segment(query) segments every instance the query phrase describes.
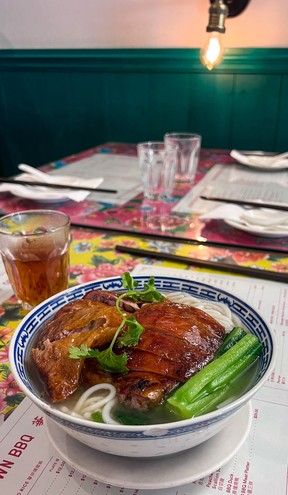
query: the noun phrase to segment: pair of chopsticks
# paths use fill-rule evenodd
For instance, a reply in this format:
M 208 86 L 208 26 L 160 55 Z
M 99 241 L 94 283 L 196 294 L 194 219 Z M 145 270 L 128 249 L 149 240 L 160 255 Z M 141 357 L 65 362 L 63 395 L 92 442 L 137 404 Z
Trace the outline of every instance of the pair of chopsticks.
M 200 240 L 171 235 L 159 234 L 147 232 L 143 232 L 140 230 L 137 232 L 127 229 L 103 226 L 97 226 L 89 224 L 73 222 L 72 220 L 71 226 L 78 228 L 87 228 L 107 233 L 125 235 L 138 238 L 142 240 L 146 238 L 152 240 L 166 242 L 186 244 L 200 246 L 204 246 L 218 248 L 227 248 L 234 251 L 245 250 L 266 253 L 285 254 L 284 248 L 282 249 L 278 249 L 270 247 L 252 246 L 244 244 L 234 244 L 229 242 Z
M 234 265 L 227 263 L 210 261 L 206 260 L 201 260 L 185 256 L 169 253 L 149 250 L 140 248 L 136 248 L 120 245 L 116 245 L 115 248 L 118 252 L 147 257 L 157 258 L 170 261 L 174 261 L 203 268 L 207 268 L 219 271 L 225 271 L 255 278 L 265 279 L 275 281 L 284 282 L 288 283 L 288 273 L 277 272 Z
M 232 199 L 226 198 L 222 198 L 210 196 L 201 195 L 200 198 L 204 200 L 219 202 L 234 204 L 236 205 L 249 206 L 261 208 L 266 208 L 275 210 L 288 211 L 288 205 L 278 205 L 280 204 L 275 205 L 270 203 L 266 203 L 257 201 L 241 200 Z
M 69 185 L 50 183 L 43 182 L 37 181 L 27 181 L 21 180 L 11 179 L 0 177 L 0 183 L 5 183 L 17 185 L 31 186 L 35 186 L 56 189 L 64 189 L 80 190 L 92 192 L 96 193 L 101 192 L 106 193 L 117 194 L 117 191 L 113 189 L 93 188 L 85 187 L 74 185 Z

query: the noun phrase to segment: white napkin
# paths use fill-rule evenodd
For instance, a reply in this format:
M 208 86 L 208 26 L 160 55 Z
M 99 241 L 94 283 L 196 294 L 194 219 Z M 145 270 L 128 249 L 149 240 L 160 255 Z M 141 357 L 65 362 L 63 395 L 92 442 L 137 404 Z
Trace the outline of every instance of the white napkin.
M 80 202 L 87 198 L 87 196 L 92 192 L 81 190 L 81 186 L 84 187 L 95 188 L 95 192 L 97 191 L 97 187 L 103 182 L 103 178 L 86 179 L 82 179 L 78 177 L 66 176 L 53 176 L 49 175 L 49 183 L 61 184 L 62 185 L 67 185 L 67 189 L 47 188 L 43 186 L 28 186 L 13 184 L 0 184 L 0 192 L 8 191 L 17 196 L 26 197 L 29 199 L 48 201 L 56 201 L 64 198 L 72 200 L 76 202 Z M 18 179 L 25 181 L 42 182 L 41 179 L 33 175 L 24 173 L 17 176 Z M 79 190 L 70 190 L 68 185 L 79 186 Z
M 256 167 L 272 169 L 285 168 L 288 166 L 288 153 L 282 153 L 278 155 L 268 155 L 260 151 L 257 151 L 249 155 L 248 153 L 242 153 L 236 150 L 232 150 L 229 155 L 240 163 L 246 165 Z
M 241 216 L 245 213 L 246 210 L 240 206 L 232 204 L 223 204 L 202 215 L 198 218 L 205 220 L 212 219 L 217 219 L 230 220 L 239 221 Z
M 206 220 L 211 219 L 222 219 L 225 221 L 235 221 L 252 228 L 259 228 L 271 230 L 279 230 L 280 228 L 285 231 L 288 230 L 288 212 L 271 209 L 259 208 L 250 208 L 248 209 L 234 204 L 226 205 L 223 204 L 200 216 L 200 219 Z

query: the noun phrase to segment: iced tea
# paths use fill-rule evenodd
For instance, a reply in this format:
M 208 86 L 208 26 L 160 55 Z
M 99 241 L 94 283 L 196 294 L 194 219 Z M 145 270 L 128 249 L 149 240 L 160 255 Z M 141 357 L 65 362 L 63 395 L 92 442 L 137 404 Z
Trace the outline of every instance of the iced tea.
M 0 219 L 0 249 L 3 261 L 9 280 L 16 295 L 26 309 L 31 309 L 49 297 L 67 288 L 69 279 L 69 254 L 70 232 L 70 221 L 68 215 L 52 210 L 33 210 L 9 215 Z
M 67 288 L 67 284 L 69 272 L 69 254 L 67 250 L 66 252 L 52 257 L 35 260 L 25 260 L 20 257 L 17 259 L 11 259 L 7 257 L 3 257 L 4 265 L 10 282 L 15 293 L 24 305 L 32 307 L 36 306 L 49 297 Z

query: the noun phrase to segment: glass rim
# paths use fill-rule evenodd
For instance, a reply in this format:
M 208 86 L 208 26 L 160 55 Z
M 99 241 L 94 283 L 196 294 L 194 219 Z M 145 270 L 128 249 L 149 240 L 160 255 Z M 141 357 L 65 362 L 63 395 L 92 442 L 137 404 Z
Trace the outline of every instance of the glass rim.
M 156 141 L 151 140 L 149 141 L 144 141 L 137 144 L 137 147 L 146 146 L 159 146 L 163 147 L 165 146 L 165 142 L 164 141 L 160 141 L 154 140 Z
M 35 209 L 31 210 L 20 210 L 22 211 L 8 213 L 1 217 L 0 218 L 0 235 L 12 236 L 10 232 L 3 230 L 2 226 L 2 222 L 6 222 L 4 220 L 16 218 L 19 215 L 24 215 L 37 214 L 42 215 L 40 214 L 50 215 L 48 214 L 54 215 L 58 217 L 62 217 L 65 221 L 62 225 L 56 226 L 52 230 L 45 232 L 34 234 L 36 233 L 30 233 L 24 234 L 18 237 L 37 237 L 41 236 L 50 235 L 54 233 L 67 227 L 70 227 L 71 221 L 70 217 L 65 213 L 57 210 L 41 209 Z
M 195 138 L 202 139 L 202 137 L 201 135 L 197 133 L 181 132 L 168 132 L 164 134 L 164 140 L 166 137 L 170 137 L 174 139 L 180 139 L 178 138 L 185 139 L 191 139 Z

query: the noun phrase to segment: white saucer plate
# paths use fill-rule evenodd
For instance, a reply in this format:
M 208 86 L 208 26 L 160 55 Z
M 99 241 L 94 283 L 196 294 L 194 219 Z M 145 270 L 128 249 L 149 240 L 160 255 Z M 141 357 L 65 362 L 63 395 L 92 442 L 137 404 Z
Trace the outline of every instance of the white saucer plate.
M 245 163 L 241 161 L 237 160 L 237 163 L 242 164 L 240 165 L 246 166 L 253 169 L 256 169 L 260 171 L 266 171 L 268 172 L 279 171 L 283 170 L 288 169 L 288 164 L 288 160 L 285 160 L 287 164 L 282 162 L 276 163 L 271 166 L 271 164 L 266 164 L 260 163 L 258 164 L 254 163 L 254 164 L 246 162 Z
M 282 231 L 280 226 L 278 231 L 278 229 L 272 229 L 268 227 L 253 225 L 248 225 L 236 220 L 224 220 L 226 224 L 239 230 L 241 230 L 257 236 L 275 238 L 283 237 L 288 236 L 288 229 L 282 229 Z
M 203 443 L 182 453 L 152 459 L 123 457 L 103 453 L 86 446 L 70 436 L 52 420 L 46 417 L 45 424 L 48 437 L 52 445 L 65 461 L 75 469 L 84 474 L 103 483 L 134 489 L 164 489 L 189 484 L 210 474 L 226 464 L 234 457 L 245 441 L 250 431 L 252 419 L 252 407 L 250 401 L 234 415 L 227 426 L 215 436 Z
M 246 151 L 241 151 L 242 156 L 241 158 L 240 153 L 238 157 L 232 155 L 236 162 L 247 167 L 259 170 L 271 172 L 284 170 L 288 168 L 288 158 L 282 159 L 272 164 L 267 161 L 265 163 L 265 158 L 271 158 L 273 155 L 273 153 L 270 154 L 259 151 L 252 152 Z M 249 157 L 257 158 L 254 163 L 249 161 Z M 261 159 L 263 156 L 263 162 Z

